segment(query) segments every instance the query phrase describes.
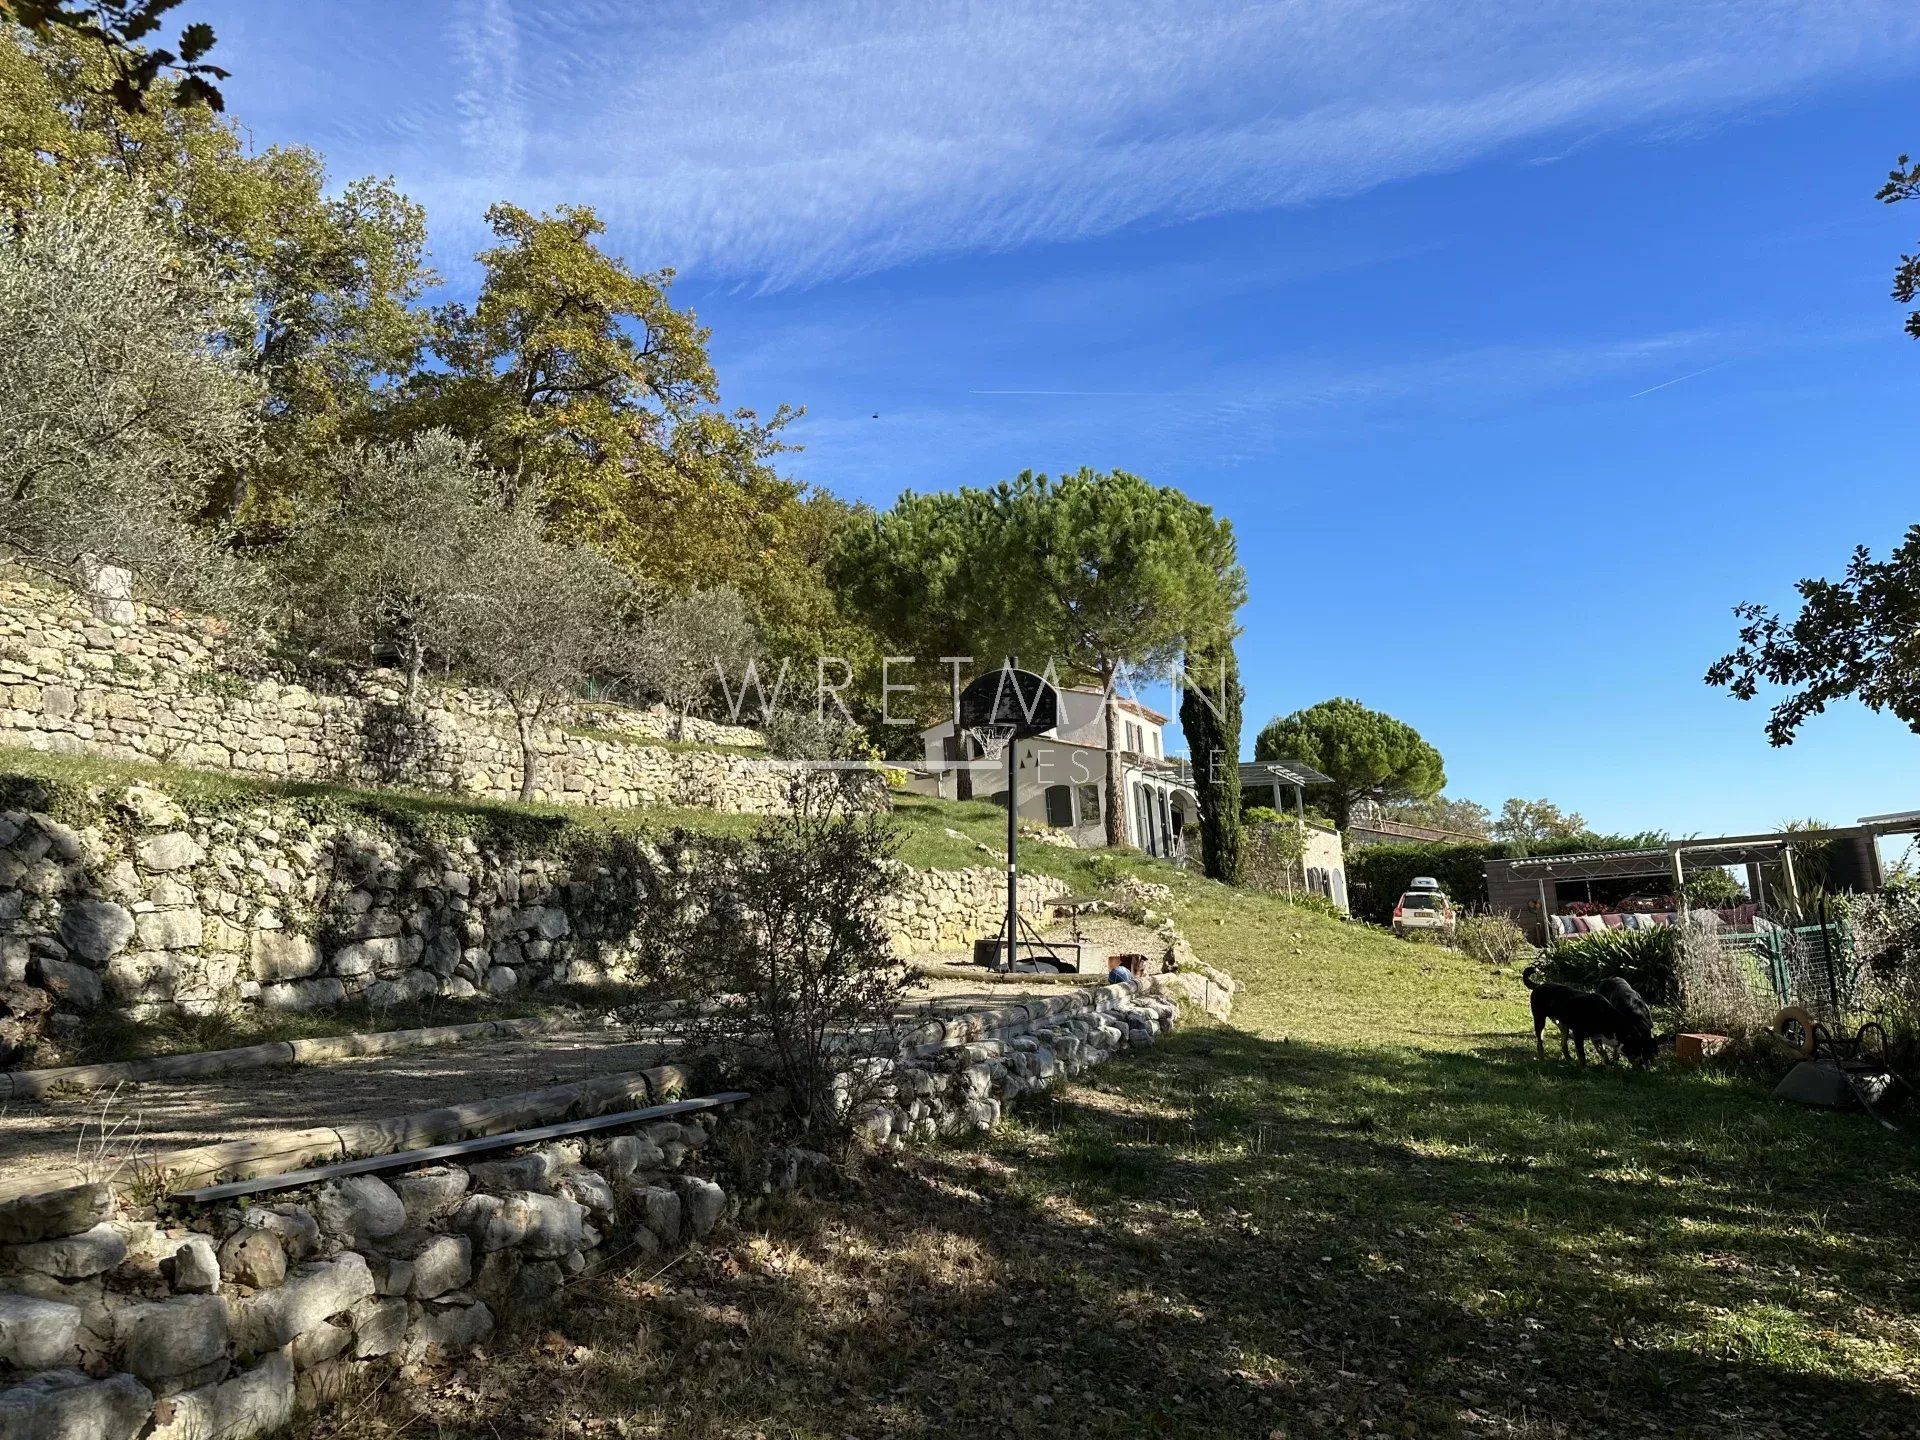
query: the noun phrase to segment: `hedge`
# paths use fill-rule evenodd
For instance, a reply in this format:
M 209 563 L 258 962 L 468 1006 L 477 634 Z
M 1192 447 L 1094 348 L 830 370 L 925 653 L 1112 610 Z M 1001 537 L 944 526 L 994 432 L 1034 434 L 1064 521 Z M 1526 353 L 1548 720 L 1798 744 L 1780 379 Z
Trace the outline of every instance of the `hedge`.
M 1389 924 L 1394 904 L 1416 876 L 1433 876 L 1455 904 L 1469 911 L 1485 909 L 1488 902 L 1484 867 L 1489 860 L 1619 849 L 1664 843 L 1664 836 L 1589 836 L 1567 841 L 1519 843 L 1511 842 L 1397 843 L 1347 846 L 1345 856 L 1350 902 L 1355 917 L 1378 924 Z

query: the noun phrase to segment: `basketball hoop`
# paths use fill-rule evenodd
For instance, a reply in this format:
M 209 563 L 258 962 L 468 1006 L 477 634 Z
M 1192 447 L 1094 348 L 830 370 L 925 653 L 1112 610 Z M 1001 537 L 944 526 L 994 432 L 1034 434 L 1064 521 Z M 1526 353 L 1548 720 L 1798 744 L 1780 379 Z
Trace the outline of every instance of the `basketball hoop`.
M 979 748 L 983 758 L 990 762 L 998 761 L 1016 735 L 1016 726 L 1009 723 L 988 723 L 967 728 L 966 733 Z
M 1023 928 L 1033 937 L 1028 951 L 1041 950 L 1062 970 L 1070 968 L 1021 917 L 1018 903 L 1019 787 L 1017 741 L 1031 740 L 1056 732 L 1061 720 L 1058 691 L 1044 676 L 1016 668 L 1010 659 L 1004 667 L 978 676 L 956 696 L 956 727 L 977 744 L 989 770 L 1005 756 L 1006 856 L 1007 893 L 1004 923 L 998 938 L 1000 970 L 1012 970 L 1017 963 Z

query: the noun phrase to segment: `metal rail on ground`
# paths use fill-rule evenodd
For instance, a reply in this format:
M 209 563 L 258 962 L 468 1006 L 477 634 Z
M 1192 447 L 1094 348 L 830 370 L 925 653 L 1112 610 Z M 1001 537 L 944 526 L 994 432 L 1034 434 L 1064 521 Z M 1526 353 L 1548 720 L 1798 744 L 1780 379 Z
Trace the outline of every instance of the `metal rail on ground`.
M 729 1091 L 711 1096 L 665 1103 L 599 1117 L 554 1123 L 533 1128 L 341 1162 L 257 1178 L 172 1192 L 171 1199 L 199 1204 L 213 1203 L 319 1183 L 332 1179 L 396 1169 L 610 1129 L 725 1107 L 751 1099 L 750 1092 Z

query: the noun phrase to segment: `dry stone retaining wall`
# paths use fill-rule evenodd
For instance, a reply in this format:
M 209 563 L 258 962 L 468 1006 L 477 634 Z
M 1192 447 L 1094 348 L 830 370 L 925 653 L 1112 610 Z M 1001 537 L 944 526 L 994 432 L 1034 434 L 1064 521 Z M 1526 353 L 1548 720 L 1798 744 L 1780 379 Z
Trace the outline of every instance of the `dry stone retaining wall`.
M 173 1010 L 205 1015 L 229 1006 L 305 1010 L 358 1002 L 379 1006 L 431 996 L 502 995 L 531 986 L 631 978 L 638 960 L 636 925 L 666 861 L 645 841 L 570 831 L 543 846 L 495 829 L 431 838 L 349 812 L 285 801 L 189 812 L 156 789 L 137 786 L 93 798 L 86 822 L 71 825 L 40 811 L 0 809 L 0 1067 L 55 1061 L 58 1042 L 102 1006 L 144 1018 Z M 921 952 L 995 931 L 1002 913 L 1004 880 L 997 870 L 908 871 L 882 917 L 899 952 Z M 1059 883 L 1041 880 L 1025 890 L 1032 920 Z
M 289 675 L 247 679 L 223 669 L 217 624 L 120 601 L 127 624 L 99 619 L 80 597 L 0 569 L 0 743 L 50 751 L 163 762 L 247 775 L 374 784 L 399 783 L 481 797 L 518 798 L 519 752 L 511 713 L 500 696 L 483 690 L 428 685 L 420 723 L 403 720 L 397 676 L 384 670 L 340 676 L 343 693 L 323 693 Z M 750 814 L 776 814 L 787 806 L 787 768 L 735 754 L 648 745 L 671 732 L 664 711 L 578 706 L 578 718 L 636 737 L 632 744 L 577 734 L 550 723 L 539 726 L 540 761 L 536 800 L 615 807 L 687 806 Z M 686 739 L 705 744 L 757 744 L 758 732 L 692 717 Z
M 104 1186 L 80 1187 L 37 1205 L 20 1199 L 0 1207 L 0 1435 L 52 1440 L 252 1440 L 394 1368 L 459 1353 L 490 1338 L 501 1315 L 532 1312 L 609 1258 L 643 1256 L 706 1237 L 746 1191 L 791 1186 L 806 1153 L 774 1146 L 754 1117 L 705 1113 L 610 1133 L 385 1174 L 352 1176 L 231 1206 L 142 1211 Z M 938 1022 L 932 1039 L 894 1064 L 859 1117 L 872 1142 L 893 1147 L 994 1124 L 1009 1101 L 1168 1031 L 1176 1018 L 1172 1002 L 1127 986 L 1110 986 Z M 738 1125 L 729 1184 L 695 1173 L 720 1128 Z
M 1003 929 L 1006 904 L 1006 876 L 1003 868 L 975 867 L 962 870 L 908 871 L 900 891 L 883 906 L 882 917 L 898 954 L 918 954 L 967 948 L 975 938 L 997 934 Z M 1038 929 L 1050 901 L 1067 894 L 1070 886 L 1053 876 L 1027 874 L 1021 877 L 1019 897 L 1023 917 Z

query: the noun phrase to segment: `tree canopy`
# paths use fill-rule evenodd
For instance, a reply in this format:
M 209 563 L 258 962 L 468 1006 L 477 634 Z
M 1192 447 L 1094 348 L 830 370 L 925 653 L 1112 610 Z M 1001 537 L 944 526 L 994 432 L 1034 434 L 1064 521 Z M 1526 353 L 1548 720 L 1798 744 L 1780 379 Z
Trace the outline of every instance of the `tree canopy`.
M 1895 204 L 1920 197 L 1920 163 L 1913 162 L 1907 154 L 1901 154 L 1875 197 L 1886 204 Z M 1901 256 L 1894 273 L 1892 296 L 1897 303 L 1912 304 L 1920 294 L 1920 254 L 1908 253 Z M 1908 313 L 1905 323 L 1906 334 L 1920 339 L 1920 308 Z
M 0 547 L 42 569 L 78 579 L 87 564 L 103 562 L 138 571 L 150 591 L 170 601 L 233 611 L 245 586 L 220 528 L 199 522 L 200 479 L 211 470 L 244 463 L 256 441 L 257 386 L 233 353 L 206 342 L 236 307 L 236 297 L 137 203 L 93 195 L 58 198 L 0 232 L 0 540 Z
M 144 113 L 150 92 L 163 75 L 177 77 L 166 93 L 170 103 L 180 107 L 203 105 L 215 112 L 224 109 L 224 97 L 213 81 L 229 79 L 229 72 L 206 59 L 217 39 L 211 26 L 201 21 L 183 27 L 175 43 L 177 49 L 144 43 L 159 30 L 162 17 L 183 0 L 0 0 L 0 20 L 11 20 L 42 38 L 69 34 L 94 43 L 111 62 L 112 75 L 106 92 L 119 108 L 130 113 Z
M 1739 626 L 1736 647 L 1709 666 L 1705 683 L 1726 689 L 1741 701 L 1755 700 L 1764 684 L 1789 691 L 1771 709 L 1765 730 L 1773 746 L 1791 745 L 1805 722 L 1839 700 L 1853 698 L 1875 712 L 1889 711 L 1920 734 L 1920 525 L 1913 525 L 1885 561 L 1875 560 L 1867 546 L 1856 547 L 1841 579 L 1803 578 L 1796 586 L 1802 603 L 1798 614 L 1789 619 L 1761 603 L 1747 602 L 1733 607 Z M 1920 165 L 1902 153 L 1875 197 L 1891 205 L 1920 197 Z M 1920 254 L 1902 254 L 1894 275 L 1892 298 L 1905 305 L 1920 299 Z M 1906 334 L 1920 339 L 1920 308 L 1906 316 Z
M 1586 820 L 1576 812 L 1567 812 L 1545 798 L 1532 800 L 1515 797 L 1507 800 L 1489 829 L 1492 838 L 1502 842 L 1531 843 L 1576 839 L 1590 832 Z
M 1387 804 L 1429 798 L 1445 787 L 1445 771 L 1441 755 L 1408 724 L 1348 698 L 1334 698 L 1267 723 L 1256 739 L 1255 758 L 1264 761 L 1296 759 L 1328 775 L 1334 783 L 1323 788 L 1330 813 L 1340 830 L 1348 827 L 1354 805 L 1365 799 Z
M 1915 525 L 1886 561 L 1876 561 L 1865 546 L 1857 548 L 1840 580 L 1804 579 L 1796 586 L 1803 605 L 1790 620 L 1755 602 L 1734 607 L 1741 624 L 1736 648 L 1715 662 L 1706 673 L 1707 684 L 1724 687 L 1742 701 L 1756 698 L 1763 684 L 1784 687 L 1790 692 L 1773 706 L 1765 729 L 1773 746 L 1791 745 L 1803 723 L 1836 701 L 1852 697 L 1873 711 L 1890 711 L 1920 734 L 1920 525 Z
M 85 37 L 58 31 L 42 42 L 0 27 L 0 207 L 22 214 L 73 191 L 102 191 L 138 201 L 231 292 L 248 298 L 224 317 L 217 337 L 260 382 L 263 442 L 246 462 L 211 473 L 206 482 L 225 514 L 259 530 L 284 530 L 327 446 L 366 433 L 371 415 L 421 359 L 432 317 L 415 304 L 436 278 L 425 260 L 425 212 L 386 179 L 351 180 L 334 195 L 323 158 L 304 146 L 250 149 L 236 124 L 200 106 L 123 110 L 106 92 L 114 58 Z M 165 94 L 176 82 L 162 79 L 155 88 Z
M 682 591 L 725 580 L 746 595 L 769 638 L 801 649 L 842 641 L 858 650 L 820 575 L 828 540 L 849 515 L 846 507 L 777 474 L 775 460 L 790 448 L 778 437 L 798 413 L 785 407 L 764 419 L 747 409 L 722 410 L 705 327 L 670 301 L 671 270 L 639 274 L 599 246 L 605 225 L 588 206 L 563 206 L 544 216 L 502 203 L 489 209 L 487 221 L 500 242 L 477 256 L 485 273 L 476 302 L 447 304 L 436 313 L 432 345 L 440 366 L 418 371 L 392 421 L 400 426 L 444 428 L 474 442 L 514 495 L 536 505 L 556 538 L 591 546 L 632 572 Z
M 890 510 L 850 529 L 832 568 L 850 605 L 890 644 L 917 656 L 963 655 L 991 665 L 1012 654 L 1033 670 L 1052 668 L 1061 682 L 1091 682 L 1111 694 L 1128 679 L 1167 674 L 1190 640 L 1227 631 L 1246 591 L 1229 523 L 1182 493 L 1122 471 L 1081 470 L 1057 479 L 1030 471 L 994 488 L 927 495 L 903 494 Z M 1105 820 L 1110 844 L 1128 843 L 1115 705 L 1106 706 Z

